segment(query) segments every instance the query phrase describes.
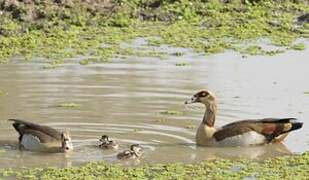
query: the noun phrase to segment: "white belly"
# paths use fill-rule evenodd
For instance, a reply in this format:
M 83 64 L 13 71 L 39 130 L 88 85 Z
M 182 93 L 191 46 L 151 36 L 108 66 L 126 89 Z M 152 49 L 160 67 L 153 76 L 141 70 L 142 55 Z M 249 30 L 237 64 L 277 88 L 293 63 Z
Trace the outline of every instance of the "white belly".
M 26 149 L 32 151 L 49 151 L 54 152 L 52 151 L 57 151 L 58 148 L 59 150 L 59 143 L 54 142 L 50 143 L 41 143 L 38 137 L 34 136 L 30 134 L 24 134 L 20 143 Z
M 242 146 L 259 145 L 264 144 L 266 141 L 265 137 L 262 135 L 254 131 L 252 131 L 239 135 L 233 136 L 217 142 L 219 145 L 228 146 Z

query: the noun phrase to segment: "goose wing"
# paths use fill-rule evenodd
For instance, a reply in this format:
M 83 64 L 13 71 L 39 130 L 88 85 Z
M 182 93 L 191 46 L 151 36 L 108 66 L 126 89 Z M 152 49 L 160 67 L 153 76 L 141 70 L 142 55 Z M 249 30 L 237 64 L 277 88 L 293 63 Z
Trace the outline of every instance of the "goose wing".
M 26 121 L 22 120 L 14 119 L 9 119 L 9 121 L 14 121 L 13 126 L 20 136 L 20 141 L 24 133 L 25 134 L 31 134 L 39 138 L 41 142 L 48 142 L 52 140 L 61 140 L 61 133 L 54 129 L 50 127 L 46 126 L 40 125 Z
M 256 133 L 264 136 L 267 142 L 267 143 L 271 142 L 281 135 L 297 129 L 301 128 L 303 124 L 302 122 L 298 122 L 295 118 L 286 118 L 282 119 L 274 118 L 265 118 L 267 119 L 253 120 L 245 120 L 231 123 L 224 126 L 216 132 L 214 133 L 214 137 L 217 141 L 221 141 L 225 139 L 244 134 L 250 132 L 254 132 Z

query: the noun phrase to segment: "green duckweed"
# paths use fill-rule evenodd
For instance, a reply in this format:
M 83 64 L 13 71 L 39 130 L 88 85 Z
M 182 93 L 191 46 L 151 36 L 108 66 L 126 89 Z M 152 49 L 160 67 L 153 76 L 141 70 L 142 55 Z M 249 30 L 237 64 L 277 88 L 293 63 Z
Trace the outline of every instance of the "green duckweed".
M 0 170 L 0 177 L 4 178 L 8 177 L 20 179 L 242 179 L 246 178 L 267 179 L 306 179 L 309 175 L 308 167 L 309 163 L 309 153 L 305 153 L 301 155 L 286 156 L 268 159 L 263 161 L 245 160 L 232 160 L 220 159 L 191 164 L 179 163 L 161 164 L 145 165 L 130 167 L 114 164 L 109 164 L 102 162 L 90 162 L 78 167 L 56 168 L 45 168 L 23 169 L 4 169 Z
M 81 104 L 74 103 L 70 102 L 71 103 L 63 103 L 56 106 L 56 107 L 71 108 L 77 108 L 81 107 Z
M 160 114 L 165 115 L 183 115 L 184 113 L 184 112 L 173 110 L 166 110 L 168 111 L 164 111 L 160 112 Z
M 64 2 L 48 6 L 40 1 L 35 4 L 21 2 L 13 8 L 0 7 L 3 13 L 0 19 L 0 63 L 9 63 L 11 58 L 15 56 L 24 57 L 24 61 L 31 61 L 35 57 L 43 57 L 50 63 L 43 68 L 50 69 L 60 67 L 61 63 L 54 63 L 54 58 L 63 61 L 68 61 L 73 57 L 95 57 L 77 62 L 82 65 L 93 63 L 107 62 L 114 57 L 123 56 L 149 56 L 164 59 L 168 54 L 154 51 L 146 51 L 136 48 L 122 46 L 124 42 L 128 43 L 137 38 L 145 38 L 148 46 L 158 46 L 166 44 L 171 46 L 189 48 L 199 53 L 210 54 L 223 52 L 228 49 L 234 50 L 243 54 L 260 55 L 273 55 L 284 52 L 284 50 L 267 51 L 254 44 L 262 38 L 269 40 L 271 45 L 289 49 L 304 50 L 304 44 L 292 45 L 296 39 L 309 37 L 308 23 L 296 26 L 295 21 L 298 15 L 309 11 L 309 8 L 304 1 L 237 1 L 230 1 L 222 2 L 217 0 L 205 1 L 200 0 L 194 1 L 184 0 L 163 2 L 154 0 L 146 2 L 141 0 L 130 0 L 110 2 L 115 4 L 102 3 L 101 6 L 92 1 L 85 3 L 74 3 Z M 175 52 L 172 56 L 183 56 L 182 52 Z M 242 47 L 243 42 L 249 46 Z M 21 12 L 14 16 L 14 12 Z

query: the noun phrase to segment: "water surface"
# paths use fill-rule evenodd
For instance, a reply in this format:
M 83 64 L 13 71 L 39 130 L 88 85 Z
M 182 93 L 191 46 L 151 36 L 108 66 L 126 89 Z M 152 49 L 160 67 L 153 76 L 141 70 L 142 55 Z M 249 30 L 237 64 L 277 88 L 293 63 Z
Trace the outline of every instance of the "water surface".
M 309 94 L 305 93 L 309 91 L 309 85 L 308 81 L 309 73 L 308 50 L 300 52 L 292 51 L 272 57 L 259 56 L 243 58 L 238 54 L 231 52 L 207 57 L 193 54 L 188 50 L 184 50 L 184 56 L 162 60 L 151 58 L 130 57 L 124 60 L 115 59 L 110 63 L 82 66 L 74 62 L 66 64 L 59 68 L 47 70 L 43 69 L 44 63 L 14 63 L 0 66 L 0 90 L 8 92 L 8 95 L 0 95 L 0 167 L 66 166 L 77 165 L 89 161 L 96 161 L 119 162 L 115 158 L 116 153 L 127 148 L 133 143 L 140 143 L 145 149 L 145 153 L 140 162 L 145 163 L 184 162 L 195 162 L 208 159 L 223 158 L 238 158 L 261 159 L 273 156 L 304 152 L 309 149 L 309 126 L 307 122 L 309 117 Z M 204 107 L 200 105 L 185 107 L 183 103 L 195 93 L 203 88 L 208 88 L 216 94 L 219 104 L 219 115 L 215 125 L 220 126 L 237 120 L 270 117 L 296 117 L 305 122 L 303 129 L 290 134 L 283 144 L 267 146 L 246 148 L 210 148 L 196 147 L 194 138 L 196 129 L 203 117 Z M 20 118 L 51 126 L 60 130 L 70 130 L 75 148 L 74 152 L 66 155 L 60 153 L 49 154 L 20 151 L 17 146 L 17 134 L 9 122 L 5 120 L 9 118 Z M 107 134 L 121 144 L 119 151 L 109 150 L 105 151 L 97 148 L 98 138 L 103 134 Z M 61 108 L 56 105 L 73 102 L 82 106 L 75 108 Z M 167 111 L 178 111 L 184 114 L 168 115 L 161 113 Z M 186 62 L 187 66 L 175 66 L 180 62 Z

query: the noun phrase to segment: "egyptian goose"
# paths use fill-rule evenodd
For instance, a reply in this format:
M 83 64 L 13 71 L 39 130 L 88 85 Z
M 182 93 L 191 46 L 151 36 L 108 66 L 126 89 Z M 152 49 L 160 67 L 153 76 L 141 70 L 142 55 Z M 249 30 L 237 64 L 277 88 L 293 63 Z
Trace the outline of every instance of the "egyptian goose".
M 107 135 L 102 135 L 101 139 L 99 140 L 100 142 L 99 147 L 103 149 L 118 149 L 119 146 L 116 141 L 112 140 L 111 141 Z
M 244 120 L 231 123 L 219 128 L 214 127 L 216 117 L 217 105 L 215 96 L 209 91 L 205 90 L 197 93 L 190 99 L 184 102 L 186 104 L 197 103 L 201 103 L 205 105 L 206 109 L 203 120 L 197 130 L 196 135 L 196 141 L 197 145 L 210 146 L 241 146 L 260 145 L 278 142 L 282 141 L 286 137 L 290 131 L 296 130 L 301 128 L 303 124 L 302 122 L 297 122 L 295 118 L 286 118 L 282 119 L 276 118 L 268 118 L 256 120 Z
M 121 160 L 125 160 L 136 159 L 140 157 L 141 155 L 142 157 L 143 152 L 143 148 L 138 144 L 134 144 L 130 146 L 130 150 L 126 150 L 122 152 L 117 155 L 117 158 Z
M 21 147 L 27 150 L 33 151 L 52 152 L 68 152 L 73 150 L 73 146 L 69 134 L 66 132 L 59 132 L 51 127 L 40 125 L 22 120 L 13 119 L 9 119 L 9 121 L 13 121 L 13 126 L 15 129 L 19 134 L 19 143 Z

